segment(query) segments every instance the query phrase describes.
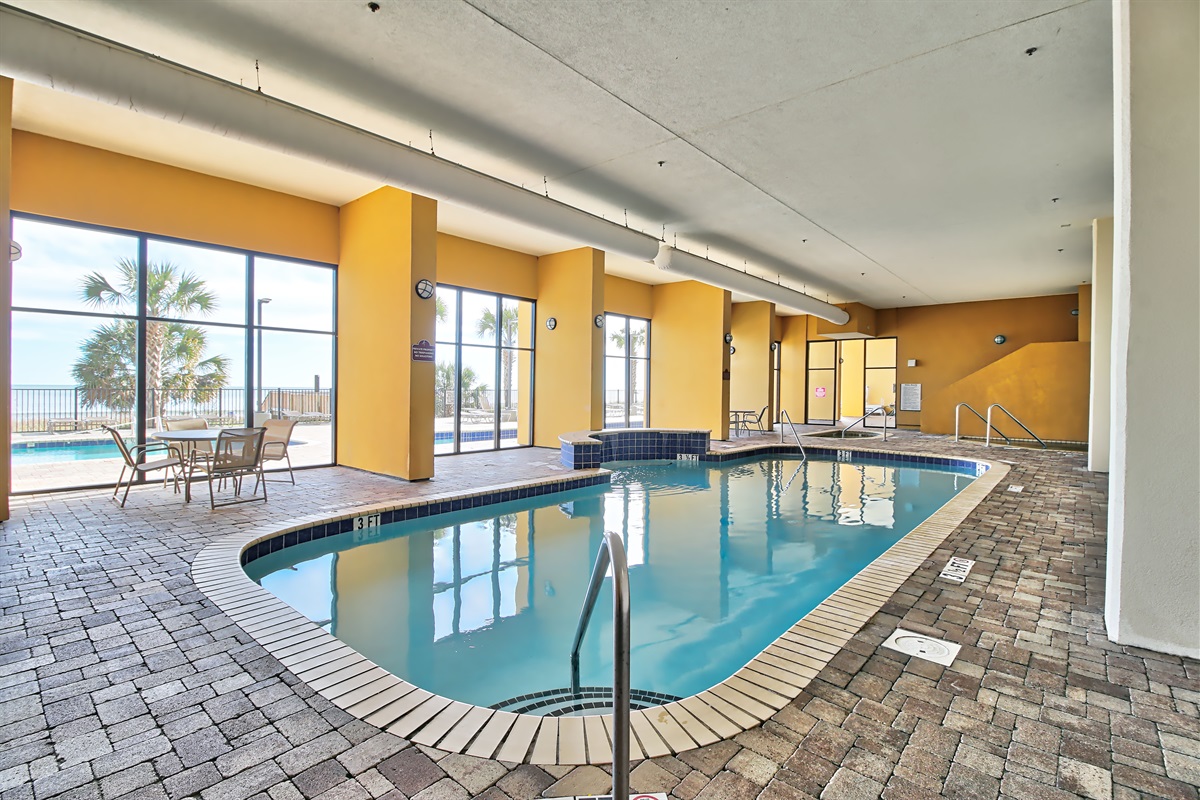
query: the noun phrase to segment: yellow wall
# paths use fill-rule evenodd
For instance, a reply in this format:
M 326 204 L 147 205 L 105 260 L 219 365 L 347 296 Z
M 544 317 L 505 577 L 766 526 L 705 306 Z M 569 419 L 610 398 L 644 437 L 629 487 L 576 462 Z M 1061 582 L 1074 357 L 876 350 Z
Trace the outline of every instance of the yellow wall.
M 1030 343 L 1076 341 L 1078 332 L 1077 319 L 1069 313 L 1079 303 L 1076 294 L 880 310 L 877 318 L 880 336 L 897 336 L 897 384 L 918 383 L 922 385 L 922 412 L 898 411 L 898 425 L 919 426 L 926 433 L 953 433 L 953 406 L 959 401 L 943 395 L 944 390 L 953 383 Z M 1006 335 L 1006 344 L 996 345 L 992 339 L 998 334 Z M 1024 419 L 1020 403 L 1010 411 Z M 908 359 L 917 359 L 917 367 L 907 367 Z
M 12 108 L 13 80 L 0 75 L 0 213 L 3 223 L 0 227 L 0 264 L 4 265 L 0 277 L 0 377 L 0 440 L 4 453 L 11 451 L 11 306 L 12 266 L 9 258 L 11 235 L 10 194 L 12 167 Z M 11 458 L 0 458 L 0 521 L 9 519 L 9 491 L 11 483 Z
M 762 419 L 763 427 L 769 427 L 773 418 L 772 399 L 772 353 L 770 349 L 774 319 L 774 304 L 763 301 L 732 304 L 730 327 L 736 352 L 730 356 L 730 409 L 758 412 L 767 406 L 767 412 Z
M 864 378 L 865 350 L 865 340 L 843 340 L 839 346 L 840 353 L 838 402 L 840 407 L 839 414 L 841 418 L 857 418 L 864 413 L 865 382 Z
M 455 286 L 531 299 L 537 297 L 537 257 L 523 253 L 442 233 L 437 233 L 437 269 L 440 282 Z
M 922 430 L 953 430 L 953 407 L 959 402 L 968 402 L 983 415 L 991 403 L 1001 403 L 1042 439 L 1086 441 L 1088 436 L 1088 412 L 1090 344 L 1085 342 L 1047 342 L 1026 345 L 947 387 L 923 414 Z M 998 430 L 1012 438 L 1029 438 L 1028 434 L 997 411 L 992 422 Z M 985 425 L 969 415 L 964 415 L 962 425 L 963 434 L 983 435 Z
M 339 216 L 337 207 L 245 184 L 22 131 L 13 131 L 12 203 L 15 210 L 63 219 L 132 230 L 329 263 L 338 261 Z
M 412 480 L 431 478 L 433 474 L 434 405 L 435 370 L 433 362 L 414 362 L 411 358 L 411 345 L 422 339 L 434 341 L 435 305 L 432 299 L 420 300 L 412 288 L 422 278 L 436 282 L 436 201 L 386 186 L 342 207 L 338 305 L 339 317 L 338 356 L 337 463 Z
M 595 316 L 604 312 L 604 253 L 591 247 L 538 257 L 538 315 L 540 328 L 536 348 L 534 445 L 558 448 L 560 434 L 575 431 L 603 428 L 603 329 L 593 325 Z M 544 321 L 552 316 L 558 321 L 554 331 L 544 329 Z
M 1088 284 L 1083 284 L 1078 287 L 1078 324 L 1077 337 L 1080 342 L 1091 342 L 1092 296 L 1092 287 Z
M 638 282 L 606 274 L 604 281 L 605 312 L 648 319 L 652 316 L 653 301 L 652 286 Z
M 656 427 L 711 430 L 713 439 L 728 438 L 729 384 L 729 350 L 722 337 L 729 331 L 731 304 L 729 292 L 694 281 L 653 286 L 653 328 L 651 360 L 651 417 Z
M 807 415 L 806 386 L 808 327 L 810 317 L 806 315 L 780 317 L 781 365 L 781 410 L 786 410 L 791 420 L 796 423 L 803 423 Z

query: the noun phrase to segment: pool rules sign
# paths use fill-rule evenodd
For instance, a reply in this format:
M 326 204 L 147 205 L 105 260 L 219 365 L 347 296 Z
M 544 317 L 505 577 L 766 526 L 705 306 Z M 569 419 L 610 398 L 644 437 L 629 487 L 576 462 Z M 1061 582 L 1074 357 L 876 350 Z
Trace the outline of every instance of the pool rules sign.
M 412 345 L 412 362 L 435 362 L 435 347 L 427 340 L 423 339 Z

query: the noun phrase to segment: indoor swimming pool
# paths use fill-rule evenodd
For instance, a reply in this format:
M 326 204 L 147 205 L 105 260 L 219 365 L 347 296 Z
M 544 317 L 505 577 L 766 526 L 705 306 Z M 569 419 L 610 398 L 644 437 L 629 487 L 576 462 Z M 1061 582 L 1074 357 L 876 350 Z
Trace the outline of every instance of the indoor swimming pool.
M 603 530 L 620 531 L 628 554 L 632 602 L 632 684 L 646 706 L 696 694 L 728 678 L 818 604 L 974 480 L 964 466 L 875 464 L 771 457 L 737 462 L 647 462 L 611 464 L 613 483 L 342 533 L 263 554 L 245 566 L 250 577 L 338 638 L 390 672 L 432 693 L 468 703 L 536 714 L 561 713 L 553 692 L 569 684 L 569 651 L 586 585 Z M 582 650 L 582 685 L 605 686 L 611 682 L 611 600 L 604 591 Z

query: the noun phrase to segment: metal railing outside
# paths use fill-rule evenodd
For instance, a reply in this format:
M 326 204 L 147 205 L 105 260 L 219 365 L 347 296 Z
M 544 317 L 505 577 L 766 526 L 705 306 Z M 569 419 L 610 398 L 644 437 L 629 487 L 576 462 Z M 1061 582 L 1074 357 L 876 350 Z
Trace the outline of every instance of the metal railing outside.
M 869 410 L 862 416 L 843 428 L 841 432 L 841 437 L 845 439 L 845 434 L 847 430 L 862 422 L 865 430 L 865 420 L 869 417 L 876 413 L 880 413 L 883 418 L 883 440 L 887 441 L 887 433 L 888 427 L 887 422 L 889 416 L 884 405 L 879 405 Z
M 985 446 L 990 446 L 990 436 L 991 430 L 995 429 L 991 422 L 992 414 L 993 410 L 998 408 L 1034 439 L 1040 443 L 1043 449 L 1047 449 L 1047 444 L 1039 437 L 1035 434 L 1023 423 L 999 403 L 994 403 L 987 408 L 987 419 L 988 429 L 985 439 Z M 1010 443 L 1012 441 L 1006 437 L 1005 437 Z
M 801 448 L 802 460 L 806 461 L 807 458 L 805 449 L 797 433 L 794 428 L 794 423 L 786 410 L 781 410 L 779 415 L 780 433 L 781 433 L 780 444 L 783 444 L 785 436 L 783 426 L 783 420 L 786 419 L 798 446 Z
M 1011 439 L 997 429 L 990 426 L 989 420 L 987 419 L 971 406 L 968 403 L 962 402 L 955 407 L 955 442 L 958 442 L 960 438 L 960 411 L 964 407 L 993 430 L 1011 444 Z
M 630 600 L 628 570 L 624 546 L 620 534 L 606 530 L 597 556 L 579 619 L 571 653 L 571 689 L 574 694 L 580 694 L 579 651 L 603 581 L 610 566 L 612 567 L 613 587 L 613 680 L 612 767 L 613 771 L 612 798 L 625 798 L 629 796 L 630 676 Z

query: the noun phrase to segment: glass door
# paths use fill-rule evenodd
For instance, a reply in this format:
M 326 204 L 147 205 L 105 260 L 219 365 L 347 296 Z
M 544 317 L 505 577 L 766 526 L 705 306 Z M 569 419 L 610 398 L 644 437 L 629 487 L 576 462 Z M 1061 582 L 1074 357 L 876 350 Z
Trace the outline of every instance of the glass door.
M 807 424 L 834 424 L 837 412 L 836 396 L 837 374 L 837 341 L 812 341 L 808 343 L 807 396 Z

